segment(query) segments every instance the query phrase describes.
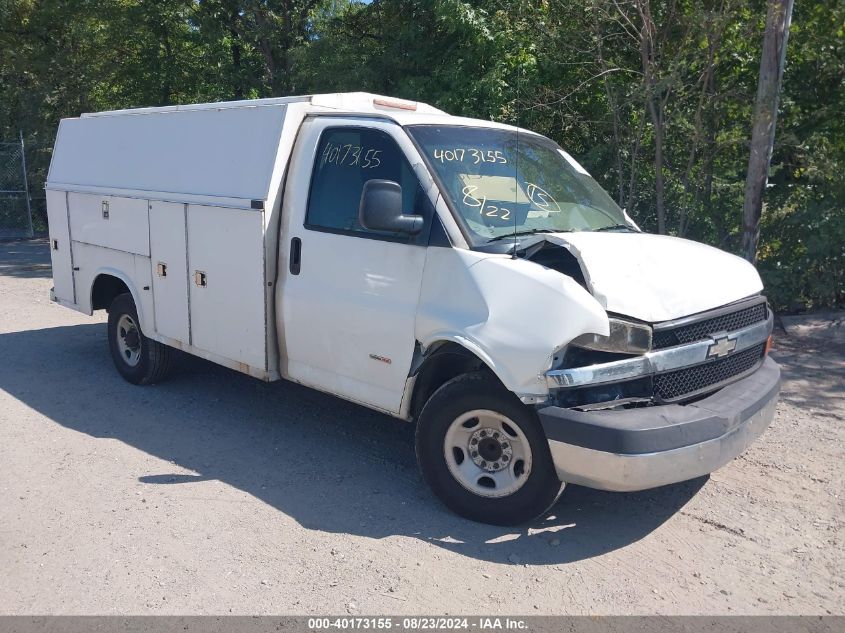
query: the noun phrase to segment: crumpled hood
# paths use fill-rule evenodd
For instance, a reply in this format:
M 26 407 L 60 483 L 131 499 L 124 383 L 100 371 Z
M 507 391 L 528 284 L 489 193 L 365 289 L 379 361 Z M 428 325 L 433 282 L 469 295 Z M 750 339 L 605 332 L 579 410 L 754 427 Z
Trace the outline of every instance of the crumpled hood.
M 744 259 L 698 242 L 667 236 L 643 233 L 589 232 L 546 234 L 546 240 L 568 249 L 579 261 L 590 291 L 606 310 L 650 322 L 657 322 L 679 318 L 731 303 L 758 293 L 762 290 L 762 282 L 755 268 Z

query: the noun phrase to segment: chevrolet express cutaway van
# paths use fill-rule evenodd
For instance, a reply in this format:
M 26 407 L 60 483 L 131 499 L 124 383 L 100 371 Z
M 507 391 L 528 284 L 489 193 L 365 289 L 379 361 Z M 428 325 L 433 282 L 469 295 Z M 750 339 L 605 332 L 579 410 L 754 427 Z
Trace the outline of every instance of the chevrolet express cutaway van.
M 425 480 L 449 508 L 471 519 L 499 524 L 519 524 L 540 515 L 554 503 L 566 483 L 619 491 L 640 490 L 698 477 L 719 468 L 743 451 L 771 423 L 778 394 L 780 371 L 768 357 L 773 319 L 754 267 L 740 258 L 696 242 L 643 232 L 565 149 L 537 133 L 492 122 L 454 117 L 424 104 L 361 93 L 350 93 L 102 112 L 61 121 L 46 187 L 54 282 L 52 300 L 84 313 L 108 310 L 108 342 L 118 373 L 139 386 L 166 378 L 175 348 L 266 381 L 291 380 L 415 423 L 417 457 Z

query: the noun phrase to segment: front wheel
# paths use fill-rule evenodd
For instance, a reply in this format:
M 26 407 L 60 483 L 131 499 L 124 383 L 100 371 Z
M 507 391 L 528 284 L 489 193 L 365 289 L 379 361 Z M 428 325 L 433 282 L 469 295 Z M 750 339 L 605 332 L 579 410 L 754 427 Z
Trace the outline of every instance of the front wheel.
M 546 440 L 535 413 L 503 388 L 495 379 L 480 372 L 460 376 L 446 383 L 433 394 L 420 414 L 416 435 L 416 450 L 419 464 L 424 477 L 438 497 L 453 511 L 472 520 L 500 525 L 512 525 L 524 523 L 539 516 L 555 502 L 564 487 L 557 477 Z
M 126 293 L 117 296 L 110 305 L 108 319 L 108 332 L 109 346 L 115 367 L 124 379 L 133 384 L 141 385 L 154 383 L 165 379 L 170 372 L 172 351 L 170 347 L 146 337 L 141 331 L 136 307 L 131 294 Z

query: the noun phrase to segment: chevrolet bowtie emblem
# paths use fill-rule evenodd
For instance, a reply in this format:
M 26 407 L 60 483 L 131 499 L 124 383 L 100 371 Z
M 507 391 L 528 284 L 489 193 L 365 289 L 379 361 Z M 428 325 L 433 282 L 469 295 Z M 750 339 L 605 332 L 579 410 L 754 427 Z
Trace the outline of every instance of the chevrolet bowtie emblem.
M 721 336 L 723 337 L 714 338 L 712 343 L 708 349 L 707 356 L 708 359 L 713 358 L 720 358 L 728 355 L 736 348 L 736 340 L 730 339 L 726 336 Z

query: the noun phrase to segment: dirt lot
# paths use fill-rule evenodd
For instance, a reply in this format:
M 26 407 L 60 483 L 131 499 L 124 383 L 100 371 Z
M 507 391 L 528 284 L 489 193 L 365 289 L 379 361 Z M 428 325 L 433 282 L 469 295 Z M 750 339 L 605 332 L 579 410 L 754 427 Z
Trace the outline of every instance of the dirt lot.
M 782 398 L 772 427 L 747 453 L 710 477 L 638 494 L 611 494 L 570 486 L 547 519 L 526 529 L 502 529 L 470 523 L 448 513 L 423 485 L 414 461 L 411 426 L 330 397 L 287 383 L 266 384 L 193 357 L 181 357 L 176 375 L 168 383 L 139 389 L 122 381 L 112 367 L 105 338 L 104 314 L 90 318 L 49 303 L 50 269 L 46 242 L 0 244 L 0 614 L 178 614 L 389 613 L 556 614 L 691 613 L 800 614 L 845 613 L 845 340 L 781 335 L 774 354 L 785 370 Z

